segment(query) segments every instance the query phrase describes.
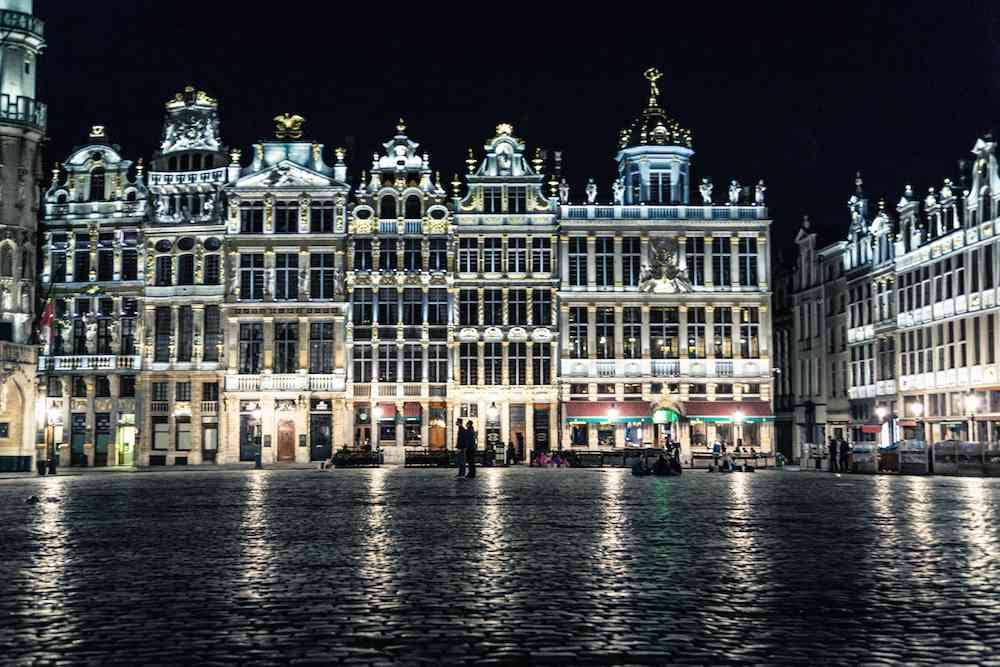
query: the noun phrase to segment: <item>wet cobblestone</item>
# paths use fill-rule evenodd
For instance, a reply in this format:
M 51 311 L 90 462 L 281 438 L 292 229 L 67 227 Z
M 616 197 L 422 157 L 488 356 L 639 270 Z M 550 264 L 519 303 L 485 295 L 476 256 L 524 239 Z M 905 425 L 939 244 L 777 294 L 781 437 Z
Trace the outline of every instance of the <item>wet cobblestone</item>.
M 687 474 L 680 478 L 635 478 L 621 470 L 482 469 L 477 480 L 455 480 L 451 470 L 385 470 L 188 472 L 25 479 L 0 482 L 0 659 L 4 662 L 134 664 L 141 663 L 454 664 L 644 664 L 687 663 L 1000 664 L 1000 480 L 812 475 L 771 472 L 727 475 Z

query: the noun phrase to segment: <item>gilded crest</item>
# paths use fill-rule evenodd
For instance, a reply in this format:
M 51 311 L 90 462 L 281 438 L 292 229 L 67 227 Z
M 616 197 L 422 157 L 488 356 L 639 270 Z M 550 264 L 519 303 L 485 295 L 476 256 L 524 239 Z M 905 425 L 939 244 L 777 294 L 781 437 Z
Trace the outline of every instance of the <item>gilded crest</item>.
M 285 113 L 274 117 L 276 138 L 281 139 L 288 138 L 297 139 L 302 137 L 302 126 L 305 120 L 302 116 Z

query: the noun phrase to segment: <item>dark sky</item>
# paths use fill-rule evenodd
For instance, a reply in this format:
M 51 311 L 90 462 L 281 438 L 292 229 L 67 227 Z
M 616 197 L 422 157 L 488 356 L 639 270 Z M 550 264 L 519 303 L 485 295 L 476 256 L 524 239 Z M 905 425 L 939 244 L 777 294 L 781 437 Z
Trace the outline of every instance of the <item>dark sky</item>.
M 767 181 L 776 239 L 788 242 L 806 212 L 830 241 L 842 234 L 855 171 L 862 170 L 867 192 L 894 205 L 907 182 L 920 193 L 957 173 L 957 164 L 984 130 L 1000 128 L 1000 10 L 995 2 L 828 3 L 836 8 L 791 7 L 792 3 L 750 3 L 738 11 L 720 3 L 700 3 L 706 10 L 681 9 L 678 3 L 608 3 L 617 13 L 593 12 L 583 5 L 551 15 L 506 3 L 470 5 L 431 16 L 421 2 L 398 9 L 386 3 L 269 3 L 258 9 L 246 2 L 197 3 L 36 0 L 36 13 L 46 20 L 47 48 L 40 65 L 40 97 L 50 105 L 48 166 L 84 140 L 90 125 L 100 122 L 130 158 L 151 155 L 160 138 L 164 101 L 189 82 L 219 99 L 225 143 L 243 147 L 272 133 L 271 117 L 286 110 L 306 116 L 306 135 L 331 147 L 354 141 L 348 160 L 355 181 L 380 143 L 390 137 L 400 114 L 446 180 L 462 167 L 468 146 L 480 149 L 499 121 L 509 121 L 530 146 L 561 150 L 575 199 L 591 175 L 599 182 L 601 200 L 608 200 L 617 133 L 644 105 L 647 88 L 641 72 L 652 64 L 664 71 L 662 98 L 669 112 L 694 132 L 695 177 L 712 176 L 720 199 L 730 178 Z

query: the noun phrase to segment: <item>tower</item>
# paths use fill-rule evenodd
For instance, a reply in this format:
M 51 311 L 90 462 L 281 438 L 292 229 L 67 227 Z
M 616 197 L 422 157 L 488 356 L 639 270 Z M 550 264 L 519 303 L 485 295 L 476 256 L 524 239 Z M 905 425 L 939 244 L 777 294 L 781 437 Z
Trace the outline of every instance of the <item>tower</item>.
M 0 0 L 0 471 L 29 470 L 34 452 L 35 424 L 35 349 L 30 346 L 35 308 L 35 285 L 39 192 L 37 184 L 41 176 L 39 146 L 45 132 L 46 107 L 35 99 L 36 58 L 44 45 L 42 21 L 32 15 L 32 0 Z

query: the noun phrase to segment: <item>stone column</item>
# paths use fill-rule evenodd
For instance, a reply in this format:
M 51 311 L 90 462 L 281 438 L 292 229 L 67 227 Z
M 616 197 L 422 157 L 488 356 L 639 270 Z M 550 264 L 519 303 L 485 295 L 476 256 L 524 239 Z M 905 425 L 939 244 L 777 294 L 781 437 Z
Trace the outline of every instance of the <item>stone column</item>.
M 558 381 L 560 360 L 560 356 L 558 350 L 558 341 L 552 341 L 550 350 L 551 362 L 551 377 L 550 384 L 554 387 L 558 386 Z
M 559 439 L 560 421 L 559 404 L 558 400 L 551 402 L 549 407 L 550 411 L 549 428 L 550 449 L 554 450 L 559 449 L 565 444 L 567 447 L 569 441 L 567 436 L 566 443 L 561 443 Z
M 345 317 L 342 313 L 334 314 L 334 360 L 333 369 L 345 369 L 346 365 L 346 353 L 347 347 L 345 343 L 345 337 L 346 329 L 344 321 Z
M 205 303 L 195 303 L 192 306 L 193 345 L 191 363 L 195 364 L 199 364 L 203 361 L 204 351 L 205 330 L 204 313 Z M 201 429 L 193 429 L 193 435 L 200 439 L 200 433 L 194 432 Z M 117 304 L 114 312 L 118 311 Z
M 680 342 L 679 358 L 683 359 L 688 358 L 689 338 L 687 328 L 687 306 L 681 305 L 678 309 L 678 329 L 680 336 Z
M 177 361 L 179 344 L 180 330 L 179 305 L 171 305 L 171 330 L 169 346 L 169 360 L 172 364 Z
M 713 237 L 710 235 L 704 235 L 704 241 L 705 251 L 704 255 L 705 259 L 704 273 L 705 279 L 705 286 L 710 288 L 713 287 L 715 278 L 713 268 L 713 254 L 712 241 Z
M 477 367 L 478 374 L 477 383 L 480 387 L 485 384 L 484 352 L 485 342 L 481 340 L 477 342 L 477 356 L 478 360 Z
M 529 286 L 526 290 L 526 324 L 529 328 L 534 325 L 533 310 L 533 295 L 534 289 Z
M 714 314 L 714 306 L 710 305 L 705 305 L 706 321 L 705 327 L 706 333 L 706 357 L 711 363 L 708 364 L 709 372 L 714 375 L 714 361 L 716 357 L 715 351 L 716 347 L 715 343 Z
M 596 304 L 587 304 L 587 333 L 588 341 L 587 358 L 592 359 L 596 358 L 597 341 L 596 338 Z
M 587 274 L 587 289 L 591 291 L 596 291 L 596 237 L 589 232 L 586 239 L 587 259 L 587 264 L 586 268 Z
M 429 448 L 429 402 L 425 400 L 420 402 L 421 410 L 421 446 L 425 448 Z
M 525 458 L 529 456 L 531 451 L 534 446 L 534 428 L 533 419 L 534 403 L 529 402 L 525 404 L 525 422 L 524 426 L 525 430 L 525 439 L 524 446 L 525 450 L 524 455 Z
M 641 316 L 641 349 L 642 359 L 650 359 L 652 347 L 656 343 L 651 339 L 650 330 L 650 307 L 647 303 L 640 306 Z
M 623 273 L 622 250 L 622 238 L 620 234 L 616 233 L 613 239 L 613 283 L 616 290 L 621 290 L 623 287 Z
M 271 372 L 273 368 L 274 328 L 274 317 L 262 317 L 263 335 L 263 359 L 262 370 L 266 372 Z
M 310 335 L 309 318 L 306 316 L 300 316 L 298 319 L 298 334 L 298 368 L 302 370 L 309 369 L 309 345 Z
M 624 358 L 624 339 L 623 316 L 623 304 L 617 303 L 613 306 L 614 318 L 614 358 L 619 359 Z
M 739 240 L 738 236 L 730 236 L 730 242 L 731 246 L 730 251 L 731 272 L 732 284 L 741 286 L 739 270 Z
M 566 284 L 568 284 L 569 276 L 568 244 L 569 240 L 568 236 L 564 235 L 559 237 L 559 243 L 557 247 L 559 251 L 558 258 L 562 280 Z
M 733 343 L 734 347 L 733 354 L 733 359 L 742 359 L 741 329 L 740 320 L 740 314 L 741 308 L 735 305 L 732 309 L 732 319 L 734 323 L 735 330 L 733 333 Z
M 757 265 L 758 275 L 758 284 L 761 290 L 766 290 L 768 285 L 769 278 L 768 273 L 770 265 L 770 245 L 767 233 L 760 232 L 757 236 L 757 247 L 758 261 Z

